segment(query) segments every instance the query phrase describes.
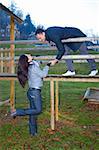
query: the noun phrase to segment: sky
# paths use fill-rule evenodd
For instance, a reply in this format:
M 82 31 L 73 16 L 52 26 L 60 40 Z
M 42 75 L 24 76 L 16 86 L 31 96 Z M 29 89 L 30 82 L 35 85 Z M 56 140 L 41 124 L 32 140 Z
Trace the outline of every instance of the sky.
M 15 2 L 17 7 L 23 11 L 24 17 L 29 13 L 31 17 L 32 22 L 35 23 L 36 26 L 39 25 L 39 24 L 44 26 L 45 28 L 45 29 L 51 26 L 59 26 L 66 27 L 64 26 L 76 27 L 80 29 L 85 33 L 87 33 L 87 35 L 91 33 L 99 36 L 99 0 L 0 0 L 0 4 L 1 3 L 7 7 L 10 5 L 11 1 Z

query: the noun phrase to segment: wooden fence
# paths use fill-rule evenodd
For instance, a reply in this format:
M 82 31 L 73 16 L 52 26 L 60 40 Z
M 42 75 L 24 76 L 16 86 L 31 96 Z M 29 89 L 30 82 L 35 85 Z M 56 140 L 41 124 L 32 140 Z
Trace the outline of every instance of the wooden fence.
M 66 77 L 59 75 L 50 75 L 43 80 L 48 81 L 50 81 L 50 90 L 51 108 L 51 129 L 54 130 L 55 128 L 55 119 L 57 122 L 58 118 L 58 87 L 59 89 L 58 84 L 59 81 L 72 82 L 99 82 L 99 75 L 98 75 L 94 77 L 85 76 L 80 76 Z M 13 63 L 15 58 L 11 55 L 11 50 L 9 55 L 9 51 L 8 54 L 0 54 L 1 58 L 0 59 L 0 63 L 1 65 L 4 64 L 4 67 L 10 64 L 9 62 L 11 62 L 10 69 L 12 70 L 10 74 L 8 74 L 9 72 L 9 68 L 7 71 L 5 75 L 3 71 L 3 67 L 1 67 L 2 69 L 1 68 L 2 73 L 0 75 L 0 80 L 7 80 L 11 81 L 11 85 L 10 100 L 11 107 L 14 108 L 14 80 L 16 80 L 16 76 L 13 71 L 12 68 L 12 63 L 14 68 L 14 63 Z M 63 56 L 62 59 L 90 59 L 94 58 L 95 59 L 99 59 L 99 55 L 69 55 L 67 56 Z M 14 41 L 10 40 L 12 41 L 0 41 L 0 44 L 11 44 L 13 47 L 13 44 L 32 44 L 37 43 L 39 42 L 37 41 Z M 74 38 L 76 39 L 72 38 L 74 39 L 68 39 L 62 42 L 79 42 L 93 40 L 99 40 L 99 38 Z M 55 58 L 55 56 L 41 56 L 39 57 L 34 57 L 35 59 L 44 60 L 50 60 Z M 56 81 L 56 88 L 54 91 L 54 84 Z M 12 54 L 14 54 L 14 46 L 12 50 L 13 50 Z M 18 58 L 18 57 L 16 58 L 17 60 Z M 40 42 L 39 43 L 43 43 L 41 42 Z M 54 96 L 55 94 L 55 98 Z
M 10 73 L 11 71 L 11 66 L 10 68 L 11 62 L 10 51 L 9 51 L 5 49 L 4 51 L 0 51 L 0 73 Z
M 99 75 L 92 77 L 85 75 L 80 75 L 72 76 L 72 77 L 70 76 L 66 77 L 59 75 L 48 75 L 45 79 L 44 77 L 44 81 L 50 81 L 50 96 L 51 112 L 51 122 L 50 120 L 51 125 L 51 129 L 54 130 L 55 128 L 55 122 L 58 121 L 58 112 L 59 96 L 59 91 L 58 93 L 59 89 L 59 81 L 70 82 L 99 82 Z M 0 80 L 7 80 L 12 81 L 17 80 L 17 78 L 16 74 L 0 74 Z M 55 89 L 54 87 L 55 85 Z

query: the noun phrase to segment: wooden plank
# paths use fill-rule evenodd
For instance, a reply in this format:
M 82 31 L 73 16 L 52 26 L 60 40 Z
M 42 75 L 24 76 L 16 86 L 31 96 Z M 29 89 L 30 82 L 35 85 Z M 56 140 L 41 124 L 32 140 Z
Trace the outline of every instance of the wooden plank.
M 38 40 L 15 40 L 17 41 L 11 40 L 13 41 L 0 41 L 0 44 L 41 44 L 39 43 L 44 44 L 49 42 L 44 41 L 46 42 L 42 42 Z M 63 40 L 62 39 L 63 44 L 65 41 L 65 43 L 72 42 L 78 42 L 91 41 L 95 41 L 99 40 L 99 37 L 80 37 L 78 38 L 71 38 Z
M 86 75 L 81 75 L 69 76 L 65 77 L 67 76 L 57 75 L 49 75 L 45 78 L 43 79 L 46 81 L 50 81 L 52 79 L 55 81 L 60 81 L 73 82 L 99 82 L 99 75 L 97 75 L 93 77 Z
M 11 40 L 9 41 L 0 41 L 0 44 L 4 44 L 2 45 L 7 44 L 36 44 L 37 43 L 38 44 L 43 42 L 36 40 L 21 40 L 13 41 L 15 40 Z
M 74 82 L 99 82 L 99 75 L 97 75 L 93 77 L 86 75 L 82 75 L 68 76 L 67 77 L 65 76 L 53 74 L 49 74 L 45 79 L 44 77 L 44 81 L 51 81 L 49 80 L 59 81 Z M 0 74 L 0 80 L 17 80 L 17 75 L 15 74 Z
M 54 77 L 56 81 L 56 78 L 62 79 L 61 78 L 65 79 L 70 78 L 74 79 L 75 78 L 82 78 L 80 79 L 87 78 L 91 78 L 91 79 L 95 78 L 99 78 L 99 75 L 94 76 L 92 77 L 88 75 L 82 75 L 78 74 L 80 75 L 70 76 L 63 76 L 60 74 L 61 75 L 57 74 L 49 74 L 48 76 L 43 79 L 47 80 L 45 79 L 50 78 L 48 79 L 53 78 L 54 81 Z M 3 78 L 7 77 L 10 78 L 8 77 L 16 78 L 17 76 L 17 74 L 7 73 L 0 73 L 0 77 L 5 77 Z
M 77 60 L 82 59 L 80 60 L 89 59 L 99 59 L 99 54 L 93 54 L 95 55 L 90 54 L 88 55 L 71 55 L 63 56 L 61 60 L 60 61 L 62 60 L 71 59 Z M 51 56 L 53 55 L 49 55 L 47 56 L 36 56 L 38 57 L 34 56 L 32 57 L 36 60 L 51 60 L 56 58 L 56 56 L 55 55 Z M 8 58 L 4 57 L 2 58 L 0 58 L 0 60 L 11 60 L 11 58 L 7 57 Z M 15 60 L 18 60 L 19 58 L 19 56 L 14 57 Z
M 99 59 L 99 54 L 93 54 L 95 55 L 90 54 L 88 55 L 68 55 L 62 56 L 61 60 L 72 59 L 77 59 L 75 60 L 82 59 Z M 48 56 L 41 56 L 35 57 L 34 55 L 34 59 L 37 60 L 49 60 L 54 59 L 57 57 L 55 56 L 50 55 Z
M 87 42 L 91 41 L 95 41 L 99 40 L 99 37 L 79 37 L 75 38 L 70 38 L 62 40 L 63 43 L 74 42 L 80 42 L 89 41 Z
M 42 42 L 38 40 L 15 40 L 17 41 L 11 40 L 13 41 L 0 41 L 0 44 L 39 44 L 39 43 L 43 44 L 48 43 L 47 41 L 43 42 Z M 99 40 L 99 37 L 81 37 L 77 38 L 71 38 L 62 40 L 63 44 L 65 41 L 65 43 L 72 42 L 78 42 L 91 41 L 95 41 Z
M 23 48 L 15 48 L 15 51 L 39 51 L 43 50 L 44 51 L 48 50 L 52 51 L 50 50 L 54 51 L 57 50 L 56 46 L 50 46 L 50 45 L 47 47 L 41 47 L 43 46 L 39 47 L 35 47 L 27 48 L 29 47 L 25 48 L 21 47 Z M 87 46 L 88 49 L 98 49 L 99 47 L 99 45 L 95 45 L 91 46 Z M 10 49 L 5 48 L 7 49 L 0 48 L 0 53 L 2 50 L 2 52 L 6 51 L 10 51 Z
M 73 82 L 99 82 L 99 78 L 54 78 L 54 80 L 55 81 L 60 81 Z M 47 78 L 43 80 L 47 81 L 51 81 L 49 80 L 53 79 L 52 77 L 47 77 Z

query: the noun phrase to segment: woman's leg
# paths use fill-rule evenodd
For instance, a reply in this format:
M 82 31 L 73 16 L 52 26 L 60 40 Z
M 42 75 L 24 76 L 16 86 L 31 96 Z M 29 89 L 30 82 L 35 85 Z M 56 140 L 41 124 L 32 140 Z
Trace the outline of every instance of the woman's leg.
M 16 116 L 20 116 L 31 115 L 37 115 L 41 113 L 42 109 L 42 105 L 41 94 L 40 90 L 35 90 L 37 89 L 33 90 L 28 90 L 27 95 L 30 102 L 31 103 L 33 103 L 31 104 L 35 106 L 33 108 L 23 109 L 16 109 Z
M 33 113 L 32 109 L 33 110 L 37 110 L 39 113 L 39 109 L 42 109 L 41 103 L 41 95 L 39 91 L 37 89 L 37 93 L 36 90 L 28 90 L 27 95 L 30 102 L 30 111 L 29 109 L 25 111 L 27 111 L 27 113 Z M 35 135 L 37 134 L 37 115 L 30 114 L 29 117 L 29 130 L 30 134 L 34 136 Z M 39 108 L 40 106 L 41 108 Z
M 35 135 L 37 132 L 37 116 L 35 115 L 29 115 L 29 132 L 31 135 Z M 35 106 L 33 102 L 31 100 L 30 102 L 30 109 L 35 109 Z
M 29 115 L 29 127 L 30 133 L 31 135 L 35 135 L 37 132 L 37 115 L 41 113 L 42 109 L 42 105 L 41 92 L 40 90 L 33 90 L 29 89 L 27 93 L 28 98 L 30 102 L 30 108 L 26 109 L 16 109 L 16 114 L 12 116 L 22 116 Z
M 32 108 L 24 109 L 26 115 L 37 115 L 41 113 L 42 111 L 42 105 L 41 92 L 40 90 L 34 89 L 33 90 L 29 89 L 27 93 L 28 98 L 33 107 Z

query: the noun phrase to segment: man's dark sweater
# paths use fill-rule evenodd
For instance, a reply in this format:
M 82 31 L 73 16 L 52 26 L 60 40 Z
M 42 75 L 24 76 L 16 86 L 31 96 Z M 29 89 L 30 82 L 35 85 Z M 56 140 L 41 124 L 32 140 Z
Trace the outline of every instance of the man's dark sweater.
M 75 50 L 79 49 L 79 48 L 81 44 L 81 42 L 76 43 L 78 42 L 65 43 L 63 44 L 61 40 L 71 38 L 82 37 L 86 37 L 86 36 L 83 32 L 76 28 L 70 27 L 49 27 L 49 29 L 48 27 L 46 31 L 45 29 L 45 32 L 46 40 L 50 42 L 50 41 L 54 42 L 58 50 L 58 55 L 57 53 L 56 59 L 60 60 L 63 55 L 64 55 L 65 51 L 65 49 L 64 44 L 65 44 L 73 50 Z

